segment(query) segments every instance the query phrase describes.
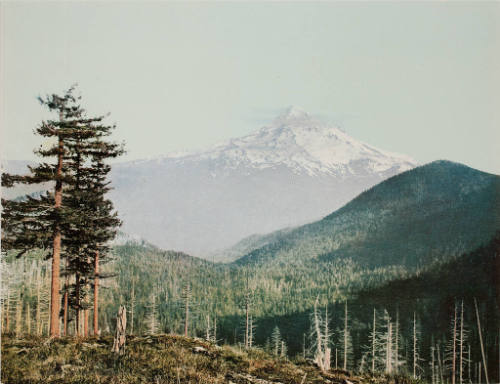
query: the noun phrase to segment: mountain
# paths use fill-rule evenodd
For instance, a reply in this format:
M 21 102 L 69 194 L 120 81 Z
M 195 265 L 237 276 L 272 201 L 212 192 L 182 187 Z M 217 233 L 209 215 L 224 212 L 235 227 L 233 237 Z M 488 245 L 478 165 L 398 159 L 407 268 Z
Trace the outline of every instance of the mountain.
M 271 243 L 279 238 L 284 234 L 293 230 L 293 228 L 285 228 L 280 230 L 272 232 L 268 234 L 255 234 L 247 237 L 241 240 L 232 246 L 223 250 L 218 250 L 212 253 L 208 259 L 218 262 L 226 263 L 230 263 L 235 261 L 256 249 Z
M 377 268 L 398 265 L 415 270 L 471 250 L 488 241 L 500 227 L 500 177 L 475 170 L 460 164 L 444 161 L 436 161 L 393 177 L 366 191 L 343 207 L 319 221 L 299 227 L 289 232 L 276 236 L 272 242 L 255 249 L 235 262 L 239 264 L 278 262 L 299 260 L 314 260 L 326 262 L 341 258 L 353 260 L 360 265 L 371 268 Z
M 153 159 L 116 164 L 111 175 L 115 189 L 111 196 L 124 222 L 123 231 L 136 235 L 164 248 L 182 250 L 194 255 L 205 256 L 229 247 L 245 237 L 259 233 L 266 233 L 282 228 L 295 226 L 318 219 L 340 207 L 362 191 L 393 175 L 412 168 L 417 164 L 410 158 L 382 151 L 354 139 L 336 127 L 322 122 L 293 106 L 266 126 L 249 135 L 228 141 L 205 150 L 191 153 L 173 154 Z
M 206 322 L 206 314 L 216 311 L 221 337 L 232 342 L 237 342 L 234 331 L 241 332 L 241 306 L 247 284 L 253 292 L 252 315 L 259 321 L 258 332 L 265 339 L 276 323 L 290 319 L 290 340 L 303 333 L 292 332 L 293 325 L 298 326 L 297 313 L 303 314 L 301 322 L 302 331 L 307 329 L 308 317 L 318 296 L 321 306 L 352 300 L 358 292 L 372 292 L 392 281 L 409 279 L 435 271 L 447 270 L 441 265 L 457 265 L 454 261 L 490 242 L 500 228 L 500 177 L 475 170 L 460 164 L 444 161 L 437 161 L 397 175 L 362 193 L 348 204 L 317 222 L 296 228 L 277 231 L 264 236 L 252 236 L 239 243 L 239 251 L 250 250 L 245 256 L 231 263 L 213 263 L 179 253 L 167 252 L 143 242 L 128 241 L 113 248 L 117 263 L 108 266 L 119 276 L 117 285 L 107 291 L 114 297 L 123 297 L 124 302 L 131 301 L 130 282 L 137 282 L 133 296 L 137 306 L 137 319 L 145 318 L 152 292 L 163 298 L 158 308 L 166 331 L 178 332 L 182 331 L 182 291 L 188 284 L 196 307 L 196 317 L 191 326 L 202 335 Z M 146 325 L 136 319 L 135 330 Z M 465 264 L 460 273 L 467 273 L 468 268 Z M 108 318 L 112 318 L 114 309 L 109 309 Z

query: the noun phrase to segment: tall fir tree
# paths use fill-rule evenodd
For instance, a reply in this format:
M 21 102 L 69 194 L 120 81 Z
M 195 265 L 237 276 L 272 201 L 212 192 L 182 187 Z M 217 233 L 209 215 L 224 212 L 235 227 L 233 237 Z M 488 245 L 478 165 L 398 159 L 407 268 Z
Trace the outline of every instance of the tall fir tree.
M 75 134 L 82 118 L 82 112 L 77 103 L 77 99 L 73 96 L 74 86 L 62 96 L 54 94 L 38 100 L 51 111 L 58 113 L 58 119 L 44 121 L 35 129 L 35 133 L 45 138 L 48 142 L 55 141 L 47 149 L 42 146 L 34 152 L 43 158 L 52 159 L 52 163 L 43 162 L 35 167 L 29 167 L 30 175 L 18 175 L 2 174 L 2 186 L 9 187 L 19 183 L 24 184 L 31 184 L 48 183 L 55 184 L 54 193 L 45 195 L 38 199 L 26 198 L 21 201 L 13 202 L 1 201 L 6 213 L 3 219 L 6 225 L 2 236 L 5 240 L 2 245 L 4 249 L 16 249 L 20 255 L 30 249 L 38 247 L 48 248 L 49 244 L 52 251 L 50 336 L 57 338 L 60 334 L 59 320 L 60 298 L 60 267 L 62 236 L 61 230 L 62 222 L 62 202 L 63 186 L 72 179 L 64 163 L 64 157 L 66 153 L 65 143 Z M 51 228 L 48 232 L 41 229 Z
M 3 187 L 11 187 L 18 183 L 25 184 L 49 183 L 55 185 L 54 192 L 43 194 L 38 198 L 27 197 L 14 201 L 2 200 L 3 209 L 2 222 L 2 250 L 14 249 L 21 255 L 32 248 L 52 249 L 50 336 L 57 338 L 60 334 L 60 265 L 62 256 L 66 258 L 66 266 L 63 273 L 67 275 L 75 274 L 74 290 L 65 287 L 65 292 L 71 292 L 70 304 L 77 310 L 77 323 L 80 318 L 79 311 L 82 307 L 82 299 L 86 298 L 89 279 L 98 277 L 97 267 L 99 254 L 105 255 L 108 250 L 106 242 L 114 237 L 116 229 L 120 222 L 113 210 L 112 203 L 104 197 L 109 188 L 106 177 L 110 169 L 104 160 L 123 154 L 123 145 L 108 142 L 106 138 L 110 135 L 114 127 L 101 124 L 105 116 L 88 118 L 85 111 L 79 104 L 80 97 L 74 97 L 75 87 L 71 87 L 63 96 L 51 95 L 38 100 L 51 111 L 58 113 L 59 120 L 43 121 L 35 132 L 49 141 L 55 141 L 47 148 L 41 146 L 35 153 L 44 158 L 52 158 L 52 163 L 44 162 L 35 167 L 29 167 L 30 175 L 18 175 L 2 174 L 2 183 Z M 63 309 L 65 322 L 67 318 L 66 304 Z

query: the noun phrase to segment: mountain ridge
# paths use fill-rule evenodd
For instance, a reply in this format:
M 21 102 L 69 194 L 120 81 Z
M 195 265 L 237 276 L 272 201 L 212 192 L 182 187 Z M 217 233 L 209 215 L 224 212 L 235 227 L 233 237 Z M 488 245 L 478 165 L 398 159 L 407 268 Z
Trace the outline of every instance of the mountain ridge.
M 344 206 L 320 220 L 297 228 L 276 238 L 274 242 L 255 249 L 234 263 L 261 263 L 270 257 L 289 259 L 306 255 L 296 249 L 315 249 L 307 256 L 325 261 L 338 257 L 364 258 L 366 263 L 380 265 L 384 258 L 396 259 L 399 255 L 415 268 L 421 263 L 430 262 L 441 253 L 460 254 L 481 245 L 481 241 L 487 241 L 500 226 L 500 177 L 473 169 L 461 164 L 443 160 L 430 163 L 392 177 L 365 191 Z M 418 261 L 413 260 L 404 253 L 420 254 Z M 444 243 L 450 248 L 454 235 L 457 249 L 445 249 Z M 429 255 L 423 256 L 422 244 L 427 244 Z M 465 249 L 461 249 L 460 241 L 466 243 Z M 372 254 L 378 254 L 378 263 Z M 376 238 L 383 238 L 385 245 Z M 470 244 L 469 239 L 475 239 Z M 445 235 L 443 239 L 437 238 Z

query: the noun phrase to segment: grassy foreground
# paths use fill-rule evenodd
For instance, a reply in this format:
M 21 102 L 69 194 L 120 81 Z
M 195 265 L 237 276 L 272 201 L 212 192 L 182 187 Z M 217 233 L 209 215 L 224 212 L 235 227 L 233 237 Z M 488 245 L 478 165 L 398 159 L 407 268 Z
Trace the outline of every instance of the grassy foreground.
M 330 383 L 349 384 L 401 382 L 396 378 L 364 378 L 352 376 L 344 372 L 322 373 L 312 365 L 303 361 L 294 363 L 281 359 L 277 359 L 257 349 L 244 352 L 228 346 L 219 347 L 201 340 L 169 335 L 162 335 L 142 337 L 127 337 L 126 354 L 119 357 L 111 353 L 112 337 L 91 338 L 84 340 L 65 338 L 56 340 L 32 337 L 18 340 L 5 334 L 2 338 L 1 378 L 3 384 L 20 383 L 151 383 L 155 384 L 168 383 L 256 383 L 260 384 L 277 383 Z

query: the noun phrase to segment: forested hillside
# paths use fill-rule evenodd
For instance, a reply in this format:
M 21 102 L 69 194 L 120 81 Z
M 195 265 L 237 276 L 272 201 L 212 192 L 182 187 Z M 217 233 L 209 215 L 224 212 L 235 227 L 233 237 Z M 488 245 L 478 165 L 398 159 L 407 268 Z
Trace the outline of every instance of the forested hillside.
M 236 262 L 240 265 L 285 262 L 289 263 L 298 260 L 334 261 L 340 259 L 351 259 L 367 268 L 375 268 L 397 265 L 416 270 L 472 250 L 488 241 L 500 226 L 500 177 L 475 170 L 460 164 L 444 161 L 437 161 L 392 177 L 363 193 L 342 208 L 321 220 L 301 227 L 279 236 L 272 242 L 254 250 Z
M 499 237 L 494 238 L 498 223 L 498 176 L 490 175 L 450 162 L 436 162 L 393 178 L 364 193 L 340 210 L 320 221 L 303 227 L 252 239 L 266 244 L 233 263 L 223 264 L 206 261 L 179 252 L 165 251 L 144 242 L 130 241 L 114 246 L 108 262 L 101 266 L 100 281 L 101 286 L 99 321 L 102 334 L 113 332 L 115 316 L 120 303 L 127 307 L 129 334 L 155 334 L 164 332 L 202 337 L 214 341 L 236 345 L 257 346 L 277 355 L 317 357 L 318 337 L 331 349 L 332 366 L 360 371 L 374 370 L 424 377 L 436 383 L 450 377 L 453 339 L 457 352 L 458 326 L 463 328 L 460 364 L 465 378 L 479 380 L 478 363 L 482 360 L 477 322 L 479 317 L 491 376 L 496 378 L 499 346 L 498 323 L 500 319 L 498 303 Z M 2 325 L 4 332 L 48 334 L 50 272 L 42 251 L 31 251 L 18 260 L 11 254 L 2 260 L 9 265 L 2 281 L 4 314 Z M 70 312 L 68 321 L 69 333 L 75 333 L 75 316 Z M 251 239 L 241 247 L 252 247 Z M 474 298 L 479 305 L 476 316 Z

